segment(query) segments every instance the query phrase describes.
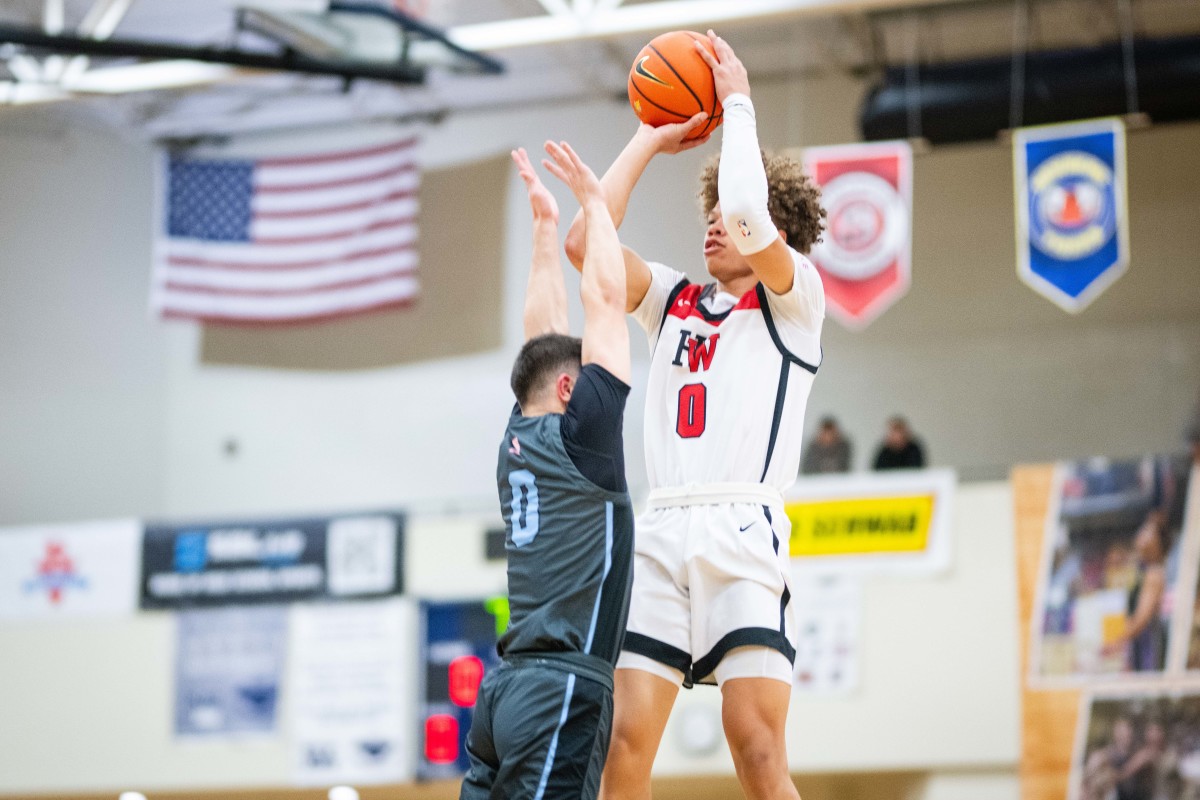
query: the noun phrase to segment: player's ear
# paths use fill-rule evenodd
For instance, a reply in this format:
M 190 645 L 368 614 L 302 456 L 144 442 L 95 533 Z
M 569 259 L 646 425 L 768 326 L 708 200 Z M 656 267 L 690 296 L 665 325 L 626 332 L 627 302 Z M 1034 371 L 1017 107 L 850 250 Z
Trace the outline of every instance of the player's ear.
M 559 374 L 555 385 L 557 398 L 564 404 L 569 403 L 573 390 L 574 380 L 570 374 L 564 372 Z
M 781 238 L 782 238 L 785 244 L 787 244 L 787 232 L 783 229 L 777 229 Z

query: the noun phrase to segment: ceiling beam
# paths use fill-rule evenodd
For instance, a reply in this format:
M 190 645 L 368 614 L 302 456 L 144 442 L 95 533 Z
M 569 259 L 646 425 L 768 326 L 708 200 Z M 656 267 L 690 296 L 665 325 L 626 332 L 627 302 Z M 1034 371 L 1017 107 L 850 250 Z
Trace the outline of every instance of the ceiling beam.
M 363 78 L 406 84 L 422 84 L 425 78 L 425 70 L 420 66 L 401 63 L 376 63 L 335 59 L 310 58 L 297 53 L 271 54 L 234 48 L 201 47 L 145 41 L 109 39 L 100 40 L 75 36 L 53 36 L 34 29 L 0 25 L 0 43 L 6 42 L 49 53 L 109 57 L 128 57 L 153 60 L 188 60 L 265 70 L 336 76 L 346 79 Z
M 914 6 L 913 0 L 735 0 L 661 0 L 625 6 L 599 0 L 588 15 L 547 15 L 453 27 L 447 33 L 451 40 L 466 48 L 487 51 L 588 39 L 602 39 L 628 34 L 690 28 L 700 30 L 725 23 L 802 15 L 829 16 L 855 12 L 891 9 Z M 920 0 L 923 6 L 963 2 L 969 0 Z
M 77 34 L 82 37 L 88 37 L 98 39 L 106 39 L 111 36 L 127 12 L 134 0 L 95 0 L 84 16 L 77 29 Z M 47 70 L 46 81 L 67 84 L 75 82 L 82 78 L 90 64 L 87 56 L 74 56 L 64 64 L 57 65 L 54 71 Z
M 96 0 L 85 15 L 78 28 L 79 35 L 92 38 L 103 39 L 110 37 L 131 6 L 134 0 Z

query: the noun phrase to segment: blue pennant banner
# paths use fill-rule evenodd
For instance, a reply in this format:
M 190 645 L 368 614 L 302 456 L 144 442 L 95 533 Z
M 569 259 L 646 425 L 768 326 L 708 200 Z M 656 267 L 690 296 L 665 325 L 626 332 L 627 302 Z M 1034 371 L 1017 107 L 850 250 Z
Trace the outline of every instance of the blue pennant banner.
M 1125 271 L 1129 262 L 1129 247 L 1124 123 L 1119 119 L 1111 118 L 1067 124 L 1020 129 L 1014 135 L 1015 196 L 1018 273 L 1024 282 L 1071 314 L 1081 312 Z

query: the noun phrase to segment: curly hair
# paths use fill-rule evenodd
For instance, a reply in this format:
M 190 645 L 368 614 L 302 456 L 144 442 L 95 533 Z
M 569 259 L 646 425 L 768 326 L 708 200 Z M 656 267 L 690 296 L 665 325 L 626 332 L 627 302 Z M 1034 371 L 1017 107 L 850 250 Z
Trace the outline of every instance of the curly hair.
M 805 255 L 821 239 L 826 211 L 820 204 L 821 189 L 804 173 L 800 163 L 787 156 L 761 151 L 768 182 L 768 210 L 775 225 L 785 232 L 787 244 Z M 701 176 L 701 188 L 698 194 L 704 216 L 708 215 L 719 201 L 717 189 L 718 185 L 719 156 L 715 156 L 706 166 Z

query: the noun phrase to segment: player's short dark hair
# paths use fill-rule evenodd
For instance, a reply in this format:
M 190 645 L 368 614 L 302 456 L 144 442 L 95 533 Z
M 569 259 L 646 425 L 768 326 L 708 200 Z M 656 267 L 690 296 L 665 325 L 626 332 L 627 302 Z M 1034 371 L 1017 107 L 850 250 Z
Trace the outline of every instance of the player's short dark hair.
M 802 254 L 809 253 L 812 247 L 821 240 L 825 225 L 826 211 L 820 204 L 821 190 L 803 170 L 802 163 L 788 156 L 760 151 L 768 182 L 768 210 L 774 225 L 786 232 L 786 244 Z M 707 164 L 701 176 L 701 188 L 698 194 L 704 216 L 708 215 L 719 201 L 717 190 L 719 171 L 719 156 L 714 156 Z
M 510 384 L 519 404 L 524 408 L 527 402 L 550 381 L 563 372 L 579 372 L 582 360 L 582 346 L 581 339 L 560 334 L 543 334 L 527 341 L 518 354 L 511 373 Z

